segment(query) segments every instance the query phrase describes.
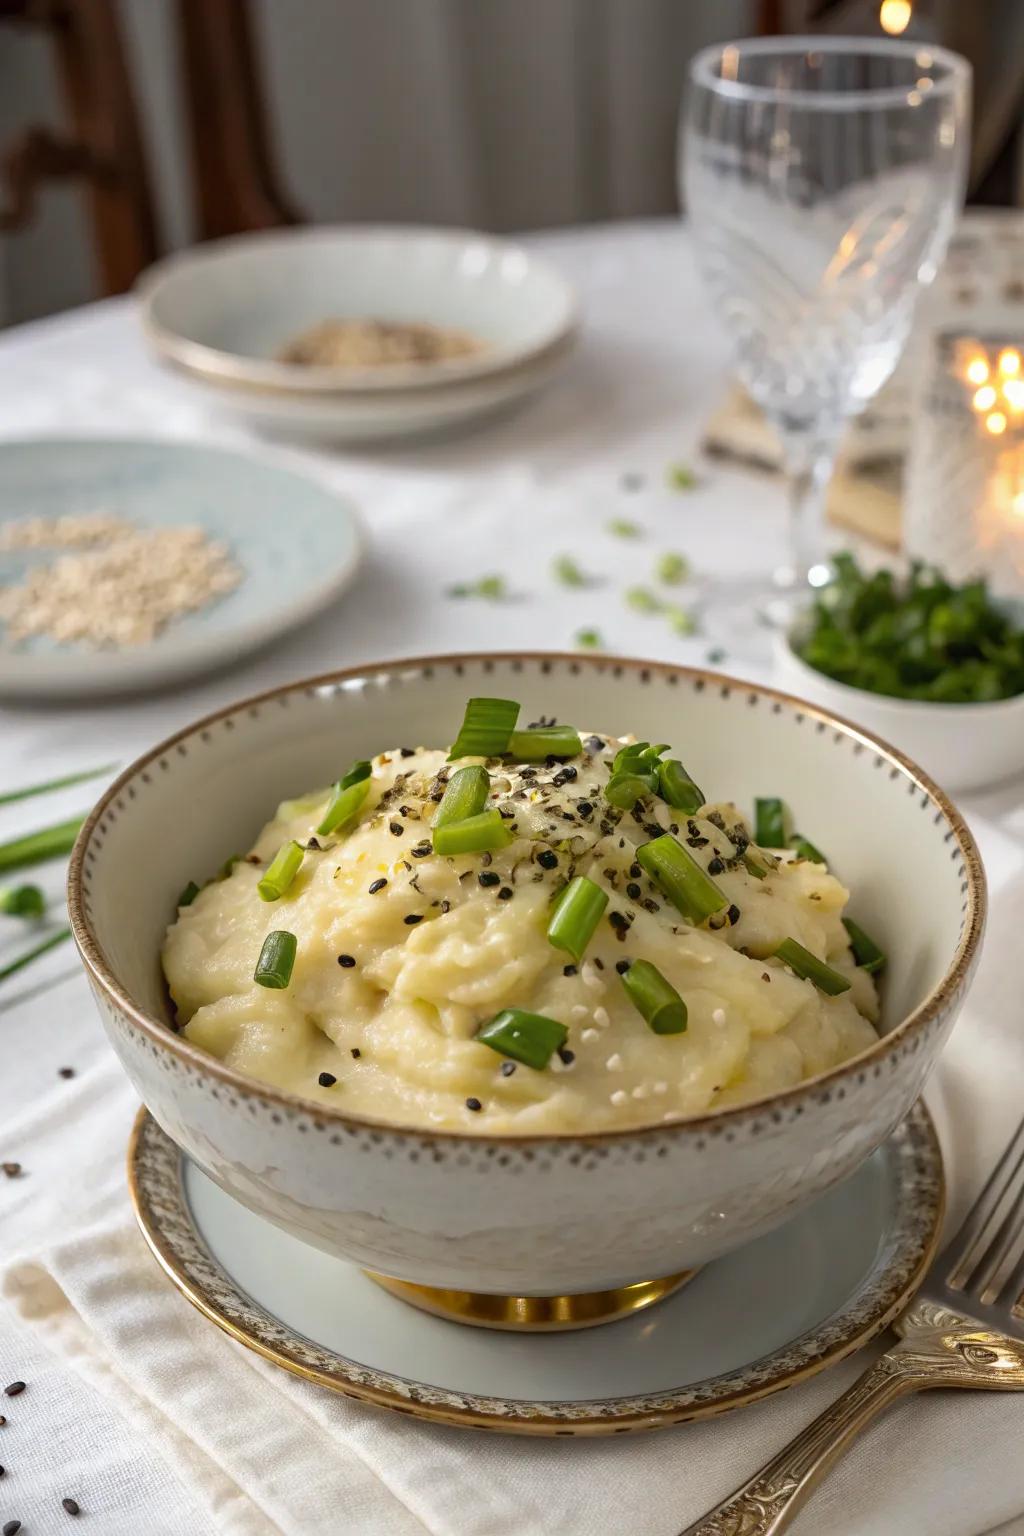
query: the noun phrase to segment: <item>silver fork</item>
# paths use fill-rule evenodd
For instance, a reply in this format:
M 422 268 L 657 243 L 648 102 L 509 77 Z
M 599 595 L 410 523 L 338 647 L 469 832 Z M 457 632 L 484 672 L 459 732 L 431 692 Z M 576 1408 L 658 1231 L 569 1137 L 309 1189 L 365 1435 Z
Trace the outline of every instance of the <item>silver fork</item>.
M 866 1425 L 898 1398 L 929 1388 L 1024 1390 L 1024 1119 L 954 1238 L 932 1265 L 914 1301 L 894 1324 L 901 1341 L 885 1353 L 834 1403 L 743 1485 L 679 1536 L 779 1536 L 813 1489 Z

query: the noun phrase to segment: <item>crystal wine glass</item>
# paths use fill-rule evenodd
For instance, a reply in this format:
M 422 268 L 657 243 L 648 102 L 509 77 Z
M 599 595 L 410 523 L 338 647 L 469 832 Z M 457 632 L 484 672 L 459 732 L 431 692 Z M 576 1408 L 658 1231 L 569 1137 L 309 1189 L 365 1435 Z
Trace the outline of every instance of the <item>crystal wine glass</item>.
M 790 563 L 775 574 L 776 585 L 795 594 L 828 579 L 823 559 L 822 505 L 843 425 L 869 402 L 892 372 L 910 331 L 916 299 L 942 262 L 963 194 L 969 135 L 970 65 L 950 51 L 884 39 L 822 37 L 747 39 L 707 48 L 692 59 L 680 154 L 683 191 L 706 284 L 732 341 L 739 378 L 778 432 L 791 482 Z

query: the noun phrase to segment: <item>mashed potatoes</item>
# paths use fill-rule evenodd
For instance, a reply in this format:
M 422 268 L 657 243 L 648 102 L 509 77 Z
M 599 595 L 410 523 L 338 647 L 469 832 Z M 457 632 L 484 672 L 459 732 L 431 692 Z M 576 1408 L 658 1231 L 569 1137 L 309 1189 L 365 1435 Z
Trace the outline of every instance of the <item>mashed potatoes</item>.
M 733 805 L 705 805 L 691 818 L 652 795 L 621 811 L 602 797 L 618 741 L 591 736 L 571 765 L 490 761 L 490 807 L 504 811 L 514 840 L 500 852 L 440 856 L 431 849 L 431 821 L 452 770 L 443 751 L 402 749 L 377 756 L 359 817 L 345 833 L 314 837 L 331 795 L 328 789 L 284 804 L 228 876 L 208 884 L 169 928 L 162 957 L 183 1036 L 246 1074 L 322 1103 L 392 1123 L 500 1133 L 588 1132 L 675 1119 L 784 1089 L 857 1053 L 874 1041 L 875 991 L 871 976 L 855 964 L 841 919 L 848 893 L 823 865 L 782 852 L 768 858 L 768 874 L 758 880 L 738 855 L 750 835 Z M 670 831 L 728 896 L 729 908 L 694 927 L 636 862 L 636 847 Z M 505 1008 L 525 1009 L 563 1023 L 568 1038 L 542 1070 L 511 1060 L 474 1038 L 482 1025 Z M 579 965 L 548 941 L 553 896 L 576 875 L 586 875 L 608 894 L 609 903 Z M 648 1027 L 622 982 L 622 970 L 637 958 L 651 962 L 686 1002 L 686 1031 L 662 1036 Z M 272 929 L 296 935 L 296 958 L 288 987 L 273 991 L 254 983 L 254 966 Z M 789 937 L 850 981 L 850 990 L 828 996 L 773 955 Z M 256 885 L 283 842 L 293 837 L 306 848 L 298 875 L 279 901 L 261 900 Z

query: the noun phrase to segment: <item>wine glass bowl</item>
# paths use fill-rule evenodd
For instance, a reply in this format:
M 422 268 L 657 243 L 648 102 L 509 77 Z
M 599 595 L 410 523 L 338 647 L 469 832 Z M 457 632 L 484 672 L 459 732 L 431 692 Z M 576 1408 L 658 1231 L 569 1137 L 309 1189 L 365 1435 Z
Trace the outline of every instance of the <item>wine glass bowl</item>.
M 705 49 L 692 61 L 681 156 L 683 188 L 704 280 L 731 339 L 739 378 L 779 434 L 794 486 L 792 561 L 782 581 L 804 580 L 821 559 L 821 502 L 844 422 L 870 402 L 892 372 L 910 331 L 918 294 L 940 267 L 962 198 L 966 171 L 970 70 L 965 61 L 949 51 L 890 40 L 823 38 L 760 38 Z

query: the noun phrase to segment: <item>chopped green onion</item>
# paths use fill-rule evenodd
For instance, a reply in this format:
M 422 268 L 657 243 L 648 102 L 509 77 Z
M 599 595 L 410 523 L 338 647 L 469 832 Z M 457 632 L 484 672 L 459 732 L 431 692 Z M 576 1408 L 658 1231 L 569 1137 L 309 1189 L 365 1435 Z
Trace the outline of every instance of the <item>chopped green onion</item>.
M 778 868 L 777 862 L 771 855 L 767 855 L 753 844 L 748 844 L 742 855 L 742 860 L 748 872 L 757 879 L 763 879 Z
M 304 859 L 304 850 L 301 844 L 293 839 L 284 843 L 276 856 L 257 885 L 257 890 L 262 900 L 269 902 L 281 899 L 293 882 Z
M 567 555 L 560 555 L 554 560 L 552 570 L 557 580 L 567 587 L 583 587 L 589 585 L 589 579 L 573 558 Z
M 688 491 L 694 489 L 699 483 L 698 477 L 692 468 L 682 463 L 676 463 L 668 467 L 666 474 L 667 483 L 671 489 L 679 491 Z
M 571 758 L 579 755 L 582 751 L 582 740 L 574 728 L 566 726 L 548 727 L 539 727 L 512 732 L 507 748 L 508 754 L 519 761 L 537 761 L 548 757 Z
M 600 650 L 604 648 L 604 642 L 600 631 L 593 628 L 583 628 L 576 632 L 575 639 L 577 647 L 587 650 Z
M 200 887 L 193 881 L 189 881 L 180 894 L 176 904 L 179 909 L 187 907 L 191 905 L 200 892 Z
M 84 819 L 76 817 L 12 840 L 0 845 L 0 871 L 6 871 L 63 856 L 71 850 Z
M 503 1010 L 482 1026 L 475 1038 L 498 1053 L 538 1070 L 546 1067 L 552 1054 L 563 1046 L 569 1034 L 565 1024 L 548 1017 L 518 1009 L 511 1008 Z
M 0 968 L 0 982 L 24 968 L 37 958 L 67 940 L 71 935 L 71 929 L 66 927 L 59 930 Z
M 887 956 L 870 936 L 852 919 L 843 916 L 842 921 L 849 937 L 853 954 L 857 965 L 871 974 L 876 974 L 884 968 L 887 962 Z
M 670 551 L 662 554 L 657 561 L 655 569 L 656 578 L 667 585 L 678 585 L 686 582 L 690 575 L 690 564 L 686 557 L 678 552 Z
M 827 866 L 827 858 L 817 849 L 815 845 L 798 833 L 794 833 L 789 840 L 789 847 L 796 852 L 799 858 Z
M 786 816 L 784 802 L 777 797 L 756 798 L 755 805 L 755 842 L 766 848 L 783 848 L 787 846 L 785 827 Z
M 774 950 L 774 955 L 785 963 L 799 978 L 809 980 L 822 992 L 832 997 L 850 990 L 851 981 L 818 958 L 792 938 L 787 938 Z
M 433 847 L 436 854 L 447 856 L 486 851 L 497 851 L 507 846 L 513 839 L 499 811 L 495 808 L 433 830 Z
M 355 818 L 368 793 L 372 766 L 368 760 L 358 760 L 332 788 L 332 798 L 316 831 L 318 835 L 325 836 L 341 828 Z
M 494 574 L 482 577 L 473 582 L 455 584 L 447 589 L 447 596 L 455 598 L 478 597 L 494 601 L 503 599 L 507 594 L 507 585 L 503 576 Z
M 44 892 L 37 886 L 32 883 L 0 890 L 0 913 L 11 916 L 30 917 L 39 917 L 45 912 L 46 900 Z
M 729 899 L 676 839 L 667 833 L 638 847 L 636 853 L 637 860 L 675 907 L 695 925 L 729 905 Z
M 627 606 L 639 612 L 650 614 L 662 612 L 663 605 L 660 599 L 647 588 L 638 586 L 627 589 L 624 595 Z
M 471 698 L 467 703 L 462 725 L 449 754 L 448 761 L 468 756 L 488 757 L 501 755 L 507 751 L 520 709 L 519 702 L 493 698 Z
M 653 792 L 650 777 L 632 772 L 623 772 L 612 776 L 605 787 L 604 792 L 605 799 L 617 808 L 627 810 L 632 809 L 640 798 Z
M 631 520 L 622 518 L 614 518 L 606 524 L 608 533 L 620 538 L 633 539 L 641 537 L 643 531 L 640 525 Z
M 560 894 L 549 922 L 547 936 L 550 945 L 568 953 L 576 963 L 580 962 L 587 947 L 608 904 L 609 896 L 585 875 L 573 879 Z
M 484 810 L 490 789 L 490 778 L 483 766 L 469 765 L 455 771 L 450 777 L 432 823 L 434 830 L 451 823 L 461 821 L 477 815 Z
M 232 875 L 234 868 L 243 860 L 243 855 L 236 854 L 229 857 L 221 867 L 218 873 L 217 880 L 222 881 L 227 879 Z
M 653 964 L 641 959 L 634 961 L 622 975 L 622 982 L 632 1001 L 653 1032 L 660 1035 L 677 1034 L 686 1031 L 688 1019 L 686 1004 L 678 993 Z
M 274 930 L 269 933 L 264 941 L 254 973 L 254 979 L 257 984 L 266 988 L 281 990 L 287 988 L 290 982 L 297 951 L 297 940 L 294 934 L 285 930 Z
M 679 606 L 671 606 L 665 610 L 671 627 L 675 633 L 681 636 L 689 636 L 697 633 L 698 623 L 696 617 L 688 610 Z
M 118 765 L 112 763 L 96 768 L 78 772 L 38 784 L 17 789 L 0 794 L 0 806 L 76 785 L 113 772 Z
M 620 749 L 613 760 L 611 776 L 604 790 L 604 797 L 613 805 L 622 809 L 631 809 L 638 799 L 647 794 L 655 794 L 658 790 L 659 780 L 660 756 L 667 748 L 667 744 L 652 745 L 646 742 L 637 742 Z
M 682 811 L 688 815 L 693 815 L 706 801 L 702 791 L 688 774 L 680 761 L 676 759 L 670 759 L 658 763 L 658 793 L 671 806 Z

